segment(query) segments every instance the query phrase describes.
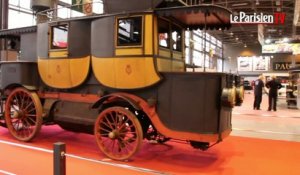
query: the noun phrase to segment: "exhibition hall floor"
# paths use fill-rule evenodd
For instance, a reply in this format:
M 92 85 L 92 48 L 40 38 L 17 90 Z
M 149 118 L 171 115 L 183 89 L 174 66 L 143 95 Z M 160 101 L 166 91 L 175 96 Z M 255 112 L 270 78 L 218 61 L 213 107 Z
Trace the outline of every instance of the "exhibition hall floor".
M 40 174 L 47 175 L 53 174 L 52 149 L 54 143 L 59 141 L 67 144 L 67 175 L 125 175 L 158 174 L 203 175 L 278 175 L 286 174 L 291 175 L 300 175 L 299 163 L 300 151 L 300 111 L 293 109 L 287 109 L 284 100 L 279 100 L 278 112 L 272 112 L 266 111 L 267 107 L 267 96 L 263 96 L 262 110 L 252 110 L 253 94 L 246 93 L 245 98 L 245 103 L 240 107 L 236 107 L 233 112 L 233 131 L 230 137 L 206 151 L 202 151 L 194 149 L 189 145 L 184 142 L 172 140 L 163 145 L 149 143 L 145 141 L 140 151 L 132 160 L 125 162 L 112 161 L 106 158 L 99 150 L 92 135 L 81 134 L 65 131 L 56 126 L 43 126 L 41 132 L 32 142 L 28 143 L 19 142 L 12 138 L 5 128 L 0 128 L 0 174 L 6 174 L 31 175 Z

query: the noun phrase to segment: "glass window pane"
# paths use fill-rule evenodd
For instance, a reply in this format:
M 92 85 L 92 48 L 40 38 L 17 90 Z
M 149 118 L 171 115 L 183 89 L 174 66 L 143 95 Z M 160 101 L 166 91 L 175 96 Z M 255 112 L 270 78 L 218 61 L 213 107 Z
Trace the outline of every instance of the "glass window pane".
M 33 15 L 16 11 L 11 9 L 9 9 L 8 16 L 8 27 L 9 29 L 14 28 L 24 27 L 29 26 L 35 25 L 36 23 L 35 17 Z M 21 20 L 15 20 L 17 19 L 23 19 Z
M 30 0 L 20 0 L 20 7 L 27 9 L 31 9 L 30 4 L 31 6 L 31 4 Z
M 218 40 L 217 43 L 218 46 L 221 47 L 222 47 L 222 42 Z
M 193 51 L 193 61 L 194 65 L 202 67 L 203 65 L 203 53 L 197 51 Z
M 190 64 L 190 51 L 189 53 L 190 49 L 188 48 L 186 48 L 185 51 L 185 60 L 186 64 Z
M 93 5 L 93 13 L 99 14 L 103 14 L 103 3 L 101 2 L 94 2 Z
M 215 37 L 211 36 L 211 43 L 216 44 L 217 41 Z
M 170 43 L 169 32 L 170 31 L 169 27 L 169 23 L 167 21 L 160 19 L 158 21 L 158 28 L 159 42 L 159 46 L 167 48 L 169 48 Z
M 56 26 L 52 27 L 52 36 L 51 49 L 66 49 L 68 45 L 68 26 L 66 25 L 59 25 L 61 26 Z
M 118 39 L 117 44 L 118 46 L 133 45 L 141 45 L 142 33 L 142 17 L 131 17 L 133 18 L 119 19 L 118 22 Z
M 19 1 L 21 0 L 9 0 L 9 4 L 17 6 L 19 5 Z
M 182 29 L 179 27 L 175 25 L 172 25 L 172 49 L 178 51 L 182 51 Z
M 70 4 L 72 3 L 72 0 L 61 0 L 59 1 L 64 2 Z

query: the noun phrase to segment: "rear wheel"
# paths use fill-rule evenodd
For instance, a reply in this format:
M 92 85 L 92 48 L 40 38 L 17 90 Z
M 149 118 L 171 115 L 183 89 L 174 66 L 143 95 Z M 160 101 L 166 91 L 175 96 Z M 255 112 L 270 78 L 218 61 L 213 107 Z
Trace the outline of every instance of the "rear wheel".
M 5 106 L 5 121 L 9 131 L 16 139 L 23 141 L 29 141 L 34 138 L 41 128 L 42 122 L 42 107 L 41 103 L 37 94 L 29 91 L 23 88 L 15 88 L 9 95 L 6 101 Z
M 110 107 L 101 112 L 98 117 L 95 123 L 94 132 L 96 139 L 98 145 L 102 152 L 108 157 L 115 160 L 126 160 L 133 156 L 140 148 L 142 143 L 143 138 L 143 134 L 141 125 L 139 121 L 135 115 L 130 111 L 122 107 Z

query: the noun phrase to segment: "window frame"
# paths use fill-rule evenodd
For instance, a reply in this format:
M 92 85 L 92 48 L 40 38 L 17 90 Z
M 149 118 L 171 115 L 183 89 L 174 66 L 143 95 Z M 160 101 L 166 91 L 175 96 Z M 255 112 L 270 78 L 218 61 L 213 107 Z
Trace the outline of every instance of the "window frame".
M 70 25 L 67 23 L 62 23 L 64 24 L 51 25 L 49 31 L 50 29 L 49 44 L 49 51 L 59 51 L 68 50 L 69 44 L 69 37 Z M 53 46 L 54 33 L 54 29 L 55 27 L 59 27 L 60 26 L 66 26 L 67 30 L 67 46 L 63 48 L 55 48 L 54 44 Z
M 116 17 L 115 20 L 115 47 L 118 48 L 138 48 L 143 47 L 144 43 L 144 32 L 145 34 L 144 29 L 145 31 L 144 26 L 144 15 L 134 15 L 132 16 L 128 16 Z M 119 45 L 118 39 L 119 29 L 119 20 L 126 19 L 130 19 L 132 18 L 141 18 L 141 39 L 140 43 L 136 44 L 125 44 Z
M 184 33 L 184 28 L 180 25 L 177 23 L 173 21 L 162 17 L 158 17 L 157 22 L 157 37 L 158 45 L 159 49 L 165 49 L 169 50 L 173 52 L 182 53 L 184 53 L 185 46 L 184 45 L 185 40 Z M 161 46 L 159 43 L 160 39 L 159 41 L 159 20 L 162 20 L 168 23 L 168 41 L 169 46 L 167 47 Z M 174 43 L 172 41 L 172 36 L 173 26 L 175 26 L 181 30 L 180 37 L 181 35 L 181 42 L 180 51 L 173 49 L 173 45 Z

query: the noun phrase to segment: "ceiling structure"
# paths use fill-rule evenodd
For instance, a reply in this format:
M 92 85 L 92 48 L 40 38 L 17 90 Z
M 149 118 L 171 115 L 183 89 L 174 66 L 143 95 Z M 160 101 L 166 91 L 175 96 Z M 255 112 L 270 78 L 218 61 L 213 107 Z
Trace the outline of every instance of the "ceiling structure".
M 232 26 L 229 30 L 221 31 L 216 30 L 208 32 L 215 36 L 225 44 L 246 46 L 257 45 L 259 44 L 259 37 L 262 45 L 266 39 L 271 39 L 272 42 L 282 40 L 287 37 L 290 41 L 293 40 L 300 40 L 300 20 L 299 16 L 300 8 L 300 0 L 166 0 L 166 2 L 179 2 L 186 5 L 210 4 L 219 5 L 227 8 L 231 10 L 233 14 L 237 14 L 240 12 L 244 12 L 250 15 L 264 13 L 262 14 L 272 15 L 277 12 L 285 13 L 285 21 L 283 25 L 281 24 L 274 25 L 266 24 L 232 24 Z M 58 0 L 59 4 L 65 6 L 67 4 L 59 0 Z
M 211 31 L 210 33 L 217 37 L 218 39 L 222 40 L 224 44 L 239 45 L 245 46 L 255 45 L 259 44 L 258 38 L 259 32 L 261 37 L 265 39 L 271 39 L 271 41 L 276 41 L 284 39 L 282 38 L 287 38 L 291 40 L 299 39 L 300 31 L 299 10 L 300 0 L 180 0 L 184 3 L 188 5 L 193 5 L 206 3 L 218 5 L 225 7 L 231 10 L 233 14 L 237 14 L 240 12 L 244 12 L 250 15 L 263 13 L 264 14 L 272 15 L 277 12 L 284 13 L 286 15 L 284 24 L 271 25 L 269 24 L 232 24 L 231 30 L 221 31 Z M 262 43 L 265 41 L 261 41 Z

